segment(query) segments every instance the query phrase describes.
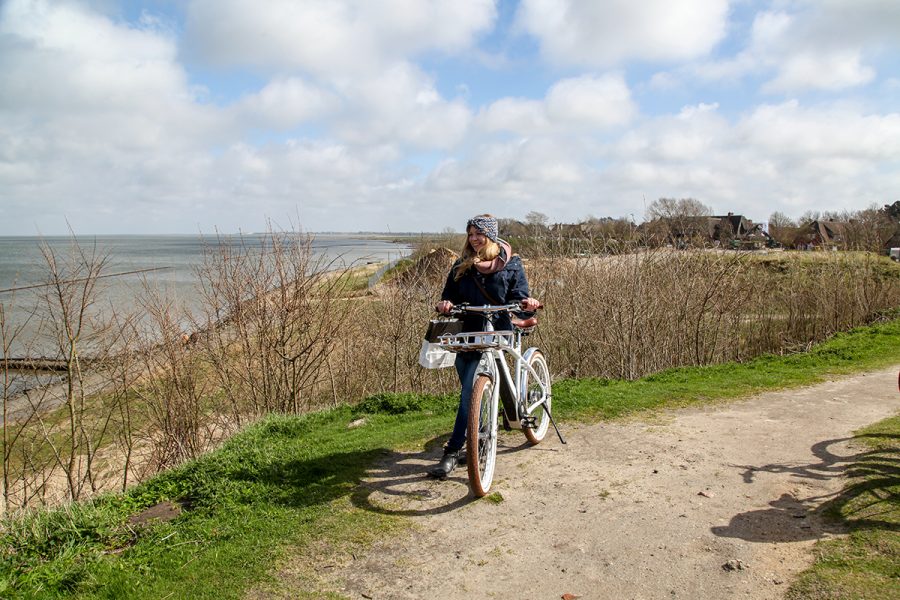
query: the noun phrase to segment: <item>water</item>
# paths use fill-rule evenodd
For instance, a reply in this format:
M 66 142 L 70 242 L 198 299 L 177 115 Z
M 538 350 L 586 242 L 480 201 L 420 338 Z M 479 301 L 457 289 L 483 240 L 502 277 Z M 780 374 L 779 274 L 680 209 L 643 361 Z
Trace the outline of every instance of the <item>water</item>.
M 205 251 L 214 251 L 219 244 L 258 247 L 266 236 L 249 234 L 242 237 L 205 238 L 198 235 L 110 236 L 79 237 L 78 242 L 82 250 L 110 255 L 105 274 L 129 273 L 104 278 L 99 282 L 100 300 L 97 310 L 114 307 L 120 312 L 126 312 L 137 308 L 137 296 L 142 292 L 144 279 L 163 294 L 189 309 L 196 308 L 199 302 L 196 269 L 202 265 Z M 16 292 L 0 291 L 0 301 L 10 327 L 25 324 L 25 329 L 8 352 L 10 356 L 53 354 L 47 340 L 38 340 L 35 347 L 27 347 L 35 337 L 37 319 L 28 317 L 37 295 L 48 290 L 44 287 L 31 287 L 43 283 L 47 276 L 47 266 L 39 247 L 43 241 L 61 257 L 67 256 L 72 246 L 71 237 L 0 237 L 0 290 L 19 288 Z M 409 245 L 395 242 L 391 239 L 337 234 L 314 234 L 312 238 L 313 261 L 320 258 L 332 268 L 395 260 L 410 253 Z

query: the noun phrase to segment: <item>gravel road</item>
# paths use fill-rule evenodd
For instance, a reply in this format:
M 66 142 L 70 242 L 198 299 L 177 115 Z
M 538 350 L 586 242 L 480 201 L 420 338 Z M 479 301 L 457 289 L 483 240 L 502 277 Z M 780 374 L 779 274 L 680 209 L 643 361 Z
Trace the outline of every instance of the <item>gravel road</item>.
M 820 517 L 820 506 L 842 488 L 842 473 L 860 450 L 847 442 L 854 430 L 899 412 L 898 366 L 805 388 L 767 393 L 730 404 L 665 412 L 648 420 L 563 426 L 569 444 L 563 447 L 551 432 L 539 447 L 524 446 L 524 436 L 516 432 L 502 436 L 493 490 L 503 496 L 500 503 L 469 498 L 464 466 L 443 483 L 422 477 L 441 451 L 436 442 L 425 453 L 395 453 L 373 468 L 356 502 L 367 509 L 409 516 L 415 526 L 396 538 L 380 540 L 365 556 L 357 556 L 325 576 L 336 591 L 354 599 L 485 598 L 508 599 L 598 598 L 645 599 L 676 598 L 780 598 L 796 574 L 810 563 L 813 542 L 842 534 Z

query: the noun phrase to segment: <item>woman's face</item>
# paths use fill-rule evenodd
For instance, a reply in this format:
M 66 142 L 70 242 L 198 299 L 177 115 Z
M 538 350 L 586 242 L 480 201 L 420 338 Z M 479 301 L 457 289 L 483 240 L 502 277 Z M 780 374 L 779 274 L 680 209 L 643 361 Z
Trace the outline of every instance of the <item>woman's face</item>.
M 478 252 L 484 247 L 488 240 L 486 236 L 474 227 L 470 227 L 468 230 L 468 242 L 475 251 Z

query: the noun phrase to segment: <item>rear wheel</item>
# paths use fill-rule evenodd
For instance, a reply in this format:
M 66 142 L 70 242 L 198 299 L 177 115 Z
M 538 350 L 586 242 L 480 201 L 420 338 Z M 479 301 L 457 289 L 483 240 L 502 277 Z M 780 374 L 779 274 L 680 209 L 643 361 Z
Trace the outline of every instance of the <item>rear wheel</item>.
M 474 496 L 479 497 L 486 495 L 492 482 L 496 460 L 497 442 L 497 408 L 493 402 L 493 381 L 487 375 L 479 375 L 475 381 L 470 401 L 470 407 L 467 431 L 467 464 L 470 487 Z
M 540 351 L 536 351 L 529 357 L 528 364 L 537 372 L 537 377 L 528 370 L 525 371 L 523 391 L 527 405 L 531 405 L 544 399 L 544 403 L 536 407 L 529 416 L 535 417 L 535 428 L 523 427 L 523 431 L 528 441 L 533 445 L 537 444 L 544 438 L 550 424 L 551 397 L 550 390 L 550 376 L 546 360 Z

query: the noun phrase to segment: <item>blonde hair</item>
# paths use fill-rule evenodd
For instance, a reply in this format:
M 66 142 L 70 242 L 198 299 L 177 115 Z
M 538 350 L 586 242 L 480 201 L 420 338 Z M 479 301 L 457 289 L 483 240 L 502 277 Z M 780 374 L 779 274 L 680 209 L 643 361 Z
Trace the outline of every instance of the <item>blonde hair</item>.
M 470 244 L 468 237 L 472 229 L 476 229 L 473 225 L 466 230 L 466 240 L 460 255 L 460 260 L 454 272 L 454 280 L 458 281 L 471 268 L 478 262 L 491 261 L 499 256 L 501 249 L 499 244 L 489 239 L 486 240 L 486 244 L 477 252 Z M 493 217 L 488 214 L 478 215 L 480 217 Z

